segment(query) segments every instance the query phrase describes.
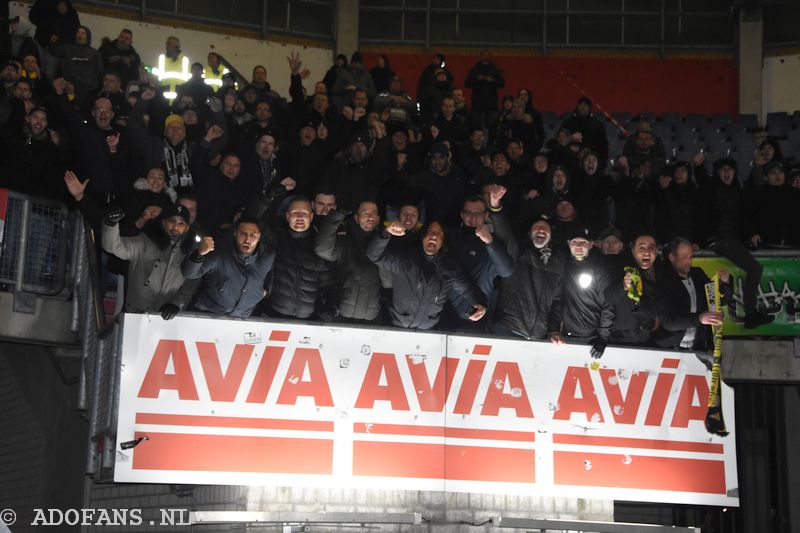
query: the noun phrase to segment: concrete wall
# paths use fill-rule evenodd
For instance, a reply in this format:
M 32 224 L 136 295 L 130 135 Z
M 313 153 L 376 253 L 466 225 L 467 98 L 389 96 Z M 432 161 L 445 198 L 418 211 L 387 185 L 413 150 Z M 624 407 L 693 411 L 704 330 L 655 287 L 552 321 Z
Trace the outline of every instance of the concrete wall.
M 268 71 L 268 81 L 281 95 L 288 96 L 289 80 L 289 70 L 286 60 L 290 50 L 300 50 L 303 67 L 311 70 L 311 76 L 304 81 L 307 90 L 312 91 L 314 82 L 321 80 L 332 63 L 332 51 L 328 49 L 302 46 L 230 36 L 220 33 L 213 33 L 132 21 L 79 12 L 81 22 L 93 31 L 93 46 L 99 47 L 102 37 L 116 38 L 122 28 L 130 28 L 134 36 L 134 46 L 145 64 L 156 64 L 158 55 L 164 51 L 164 44 L 167 37 L 173 35 L 181 39 L 182 49 L 192 62 L 197 61 L 205 64 L 207 53 L 213 50 L 221 54 L 245 76 L 249 77 L 255 65 L 264 65 Z M 29 10 L 29 5 L 10 1 L 10 12 L 12 17 L 19 14 L 26 15 Z
M 171 528 L 157 525 L 160 519 L 160 508 L 180 508 L 199 511 L 256 511 L 274 513 L 288 512 L 303 513 L 339 512 L 370 513 L 401 513 L 420 512 L 428 522 L 422 525 L 374 525 L 373 531 L 405 531 L 439 533 L 458 533 L 493 531 L 491 527 L 476 527 L 468 524 L 481 523 L 499 514 L 505 517 L 577 519 L 600 521 L 613 521 L 613 501 L 472 494 L 390 490 L 311 489 L 302 487 L 188 486 L 172 489 L 167 485 L 147 485 L 123 484 L 119 485 L 94 485 L 90 491 L 90 498 L 83 506 L 93 508 L 142 508 L 142 525 L 128 528 L 115 526 L 97 527 L 87 530 L 99 533 L 150 531 L 179 531 L 180 527 Z M 264 531 L 264 527 L 247 529 L 241 525 L 196 527 L 195 531 L 211 532 L 236 530 L 241 531 Z M 345 532 L 362 529 L 342 526 L 325 528 L 313 527 L 312 531 L 340 530 Z M 149 525 L 151 519 L 156 525 Z
M 766 119 L 766 113 L 782 111 L 790 113 L 800 109 L 800 54 L 773 57 L 764 57 L 763 68 L 763 112 Z
M 77 410 L 78 384 L 65 385 L 48 358 L 48 348 L 28 345 L 1 343 L 0 348 L 0 509 L 13 509 L 17 514 L 17 520 L 11 529 L 15 533 L 38 530 L 30 526 L 34 508 L 77 508 L 81 506 L 88 426 Z M 77 377 L 78 363 L 74 362 L 65 368 L 65 374 L 70 377 Z M 78 531 L 66 526 L 60 526 L 58 531 Z

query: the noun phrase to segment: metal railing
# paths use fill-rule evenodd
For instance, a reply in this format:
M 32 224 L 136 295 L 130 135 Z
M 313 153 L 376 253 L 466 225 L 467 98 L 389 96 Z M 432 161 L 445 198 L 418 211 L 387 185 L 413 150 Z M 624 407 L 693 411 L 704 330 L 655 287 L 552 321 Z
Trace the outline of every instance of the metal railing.
M 254 32 L 259 34 L 262 39 L 274 34 L 332 41 L 334 35 L 335 5 L 334 0 L 233 0 L 229 2 L 182 2 L 178 0 L 161 1 L 156 4 L 142 0 L 79 0 L 78 7 L 82 4 L 92 6 L 109 7 L 125 12 L 136 17 L 143 22 L 155 17 Z
M 577 0 L 533 0 L 484 3 L 479 7 L 471 0 L 432 0 L 395 2 L 374 0 L 362 3 L 360 8 L 361 42 L 379 44 L 410 44 L 426 46 L 540 47 L 543 53 L 549 48 L 591 48 L 658 49 L 663 53 L 668 49 L 693 49 L 733 51 L 735 46 L 735 16 L 729 5 L 720 10 L 692 10 L 690 1 L 680 0 L 674 3 L 663 0 L 631 5 L 629 0 L 618 0 L 617 9 L 597 8 L 595 4 Z M 382 35 L 370 35 L 370 29 L 380 31 Z
M 33 197 L 9 190 L 4 230 L 0 247 L 0 283 L 13 286 L 15 291 L 22 291 L 42 295 L 54 295 L 59 293 L 65 288 L 67 252 L 67 241 L 69 212 L 64 205 L 56 201 L 43 198 Z

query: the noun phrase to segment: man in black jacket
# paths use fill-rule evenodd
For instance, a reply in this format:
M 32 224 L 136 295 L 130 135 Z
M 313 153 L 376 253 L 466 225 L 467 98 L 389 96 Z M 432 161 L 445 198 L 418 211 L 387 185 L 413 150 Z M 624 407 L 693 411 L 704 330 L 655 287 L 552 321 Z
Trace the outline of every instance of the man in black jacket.
M 549 221 L 544 217 L 533 222 L 528 233 L 529 239 L 523 243 L 517 243 L 503 214 L 499 213 L 499 206 L 492 206 L 491 220 L 498 236 L 507 240 L 510 255 L 515 259 L 512 275 L 501 280 L 498 296 L 497 309 L 492 327 L 493 334 L 516 336 L 531 340 L 547 338 L 548 332 L 557 330 L 557 324 L 550 324 L 552 307 L 561 299 L 563 273 L 565 268 L 566 258 L 560 251 L 552 249 L 551 240 L 552 231 Z
M 723 314 L 719 311 L 709 311 L 704 287 L 710 280 L 702 269 L 691 266 L 694 251 L 691 242 L 679 237 L 672 240 L 667 246 L 666 254 L 672 268 L 664 270 L 668 273 L 659 279 L 657 286 L 657 304 L 661 328 L 652 334 L 655 343 L 662 348 L 696 350 L 704 351 L 709 348 L 712 340 L 709 326 L 723 324 Z M 718 271 L 724 306 L 730 295 L 730 273 L 722 269 Z
M 345 212 L 334 210 L 323 217 L 316 236 L 315 251 L 320 258 L 335 264 L 336 284 L 339 292 L 337 306 L 338 316 L 349 321 L 373 322 L 377 319 L 380 311 L 380 295 L 381 283 L 378 267 L 366 257 L 366 245 L 379 230 L 380 218 L 377 203 L 366 201 L 361 203 L 352 217 L 346 217 Z
M 465 315 L 472 321 L 479 321 L 486 313 L 486 307 L 480 303 L 474 287 L 455 263 L 443 252 L 445 237 L 442 225 L 435 221 L 430 223 L 422 239 L 421 246 L 402 248 L 389 247 L 390 239 L 405 235 L 405 227 L 396 220 L 381 234 L 374 237 L 368 245 L 367 256 L 380 267 L 392 273 L 393 292 L 390 313 L 392 322 L 395 326 L 412 329 L 431 329 L 437 325 L 446 302 L 452 302 L 461 296 L 469 307 Z
M 182 275 L 188 280 L 203 278 L 199 291 L 191 308 L 195 310 L 239 318 L 248 318 L 265 294 L 264 281 L 272 268 L 275 255 L 273 251 L 265 249 L 261 241 L 261 231 L 258 221 L 252 218 L 242 217 L 236 222 L 232 237 L 222 238 L 219 246 L 211 236 L 205 236 L 196 250 L 185 258 L 181 267 Z
M 605 293 L 606 298 L 614 310 L 615 321 L 611 331 L 611 343 L 618 344 L 646 345 L 650 339 L 652 331 L 658 326 L 656 303 L 656 273 L 663 269 L 655 265 L 658 259 L 656 240 L 653 236 L 642 234 L 633 241 L 631 253 L 634 261 L 632 265 L 620 265 L 614 272 Z M 635 273 L 628 270 L 631 266 Z
M 553 308 L 550 321 L 560 329 L 550 331 L 550 340 L 555 344 L 587 344 L 591 346 L 590 355 L 595 358 L 601 357 L 609 340 L 614 321 L 614 310 L 606 298 L 605 293 L 608 286 L 608 277 L 602 255 L 598 253 L 591 253 L 591 243 L 586 229 L 574 228 L 566 236 L 570 254 L 564 273 L 562 299 Z
M 472 102 L 473 111 L 478 119 L 480 125 L 488 125 L 488 121 L 492 114 L 497 111 L 498 90 L 506 86 L 501 70 L 492 62 L 489 50 L 481 50 L 479 61 L 469 72 L 465 81 L 465 87 L 473 89 Z
M 462 223 L 460 227 L 451 232 L 450 246 L 455 258 L 474 284 L 481 292 L 490 309 L 493 309 L 495 297 L 495 283 L 497 279 L 511 276 L 513 269 L 513 261 L 501 239 L 494 235 L 489 224 L 489 210 L 483 198 L 479 196 L 469 196 L 462 204 L 461 217 Z M 459 298 L 453 302 L 453 307 L 457 312 L 451 325 L 456 329 L 481 330 L 485 329 L 485 321 L 474 322 L 465 320 L 466 303 Z
M 322 309 L 323 299 L 327 303 L 325 307 L 336 303 L 330 295 L 334 281 L 333 265 L 315 254 L 315 241 L 317 230 L 313 225 L 314 213 L 309 199 L 297 196 L 289 203 L 285 215 L 286 224 L 275 230 L 276 258 L 270 292 L 265 311 L 270 316 L 289 318 L 309 319 L 316 311 L 329 313 L 330 309 Z
M 763 270 L 762 266 L 742 243 L 742 239 L 746 222 L 743 192 L 737 176 L 737 162 L 731 158 L 721 158 L 714 162 L 712 176 L 707 175 L 704 164 L 704 156 L 701 152 L 694 157 L 694 172 L 699 184 L 699 200 L 695 206 L 698 211 L 694 214 L 698 229 L 698 240 L 702 246 L 708 248 L 715 253 L 728 259 L 746 273 L 742 288 L 742 301 L 745 313 L 744 320 L 744 328 L 754 328 L 772 321 L 774 317 L 757 310 L 757 295 Z
M 579 133 L 582 146 L 589 148 L 597 154 L 600 162 L 600 168 L 605 168 L 608 158 L 609 147 L 605 129 L 601 121 L 594 117 L 592 113 L 592 101 L 586 96 L 579 98 L 575 111 L 571 117 L 567 119 L 562 123 L 561 128 L 565 128 L 573 134 Z

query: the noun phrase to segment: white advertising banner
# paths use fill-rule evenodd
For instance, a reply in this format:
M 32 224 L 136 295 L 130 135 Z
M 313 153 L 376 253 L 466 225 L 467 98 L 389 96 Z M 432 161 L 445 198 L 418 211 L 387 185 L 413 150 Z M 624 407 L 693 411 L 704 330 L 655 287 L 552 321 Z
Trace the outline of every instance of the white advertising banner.
M 511 340 L 357 328 L 199 318 L 180 316 L 166 323 L 159 316 L 125 315 L 117 443 L 142 439 L 134 448 L 116 451 L 115 482 L 134 482 L 406 489 L 569 497 L 736 506 L 738 500 L 732 388 L 722 386 L 723 407 L 730 434 L 724 437 L 709 434 L 704 427 L 710 375 L 693 354 L 609 347 L 597 366 L 586 347 Z

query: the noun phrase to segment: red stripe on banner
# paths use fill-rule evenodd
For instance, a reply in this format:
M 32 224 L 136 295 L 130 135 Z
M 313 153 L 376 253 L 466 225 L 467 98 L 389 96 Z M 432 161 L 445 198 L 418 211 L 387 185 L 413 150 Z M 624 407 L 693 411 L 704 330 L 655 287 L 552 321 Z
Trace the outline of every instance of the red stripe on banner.
M 219 427 L 235 428 L 258 429 L 297 430 L 310 431 L 333 431 L 333 422 L 325 421 L 292 420 L 237 417 L 225 417 L 190 415 L 149 413 L 136 413 L 135 423 L 141 424 L 184 426 Z
M 476 344 L 473 350 L 473 354 L 478 355 L 483 355 L 487 356 L 491 354 L 490 353 L 492 348 L 490 345 L 484 345 Z
M 698 452 L 715 453 L 723 454 L 723 445 L 719 444 L 663 440 L 611 437 L 559 434 L 555 434 L 552 441 L 556 444 L 572 444 L 594 446 L 603 446 L 633 448 L 641 448 L 661 450 Z
M 476 439 L 528 442 L 535 442 L 535 433 L 514 431 L 444 427 L 438 426 L 425 426 L 389 424 L 354 423 L 354 433 L 424 436 Z
M 271 332 L 269 339 L 271 341 L 288 341 L 290 335 L 290 331 L 280 331 L 276 330 Z
M 132 470 L 205 471 L 304 474 L 330 475 L 332 471 L 333 441 L 328 439 L 313 439 L 235 436 L 135 432 L 135 439 L 146 435 L 149 439 L 142 442 L 134 449 Z
M 362 476 L 377 476 L 475 481 L 535 483 L 535 454 L 533 450 L 411 443 L 357 441 L 353 442 L 353 475 Z
M 556 451 L 554 455 L 554 480 L 557 485 L 568 485 L 657 490 L 717 494 L 726 494 L 724 463 L 722 460 L 707 460 L 623 455 Z
M 680 363 L 680 359 L 665 358 L 662 362 L 662 368 L 667 368 L 676 369 L 678 368 Z
M 4 221 L 7 217 L 7 209 L 9 190 L 10 189 L 0 188 L 0 220 Z

